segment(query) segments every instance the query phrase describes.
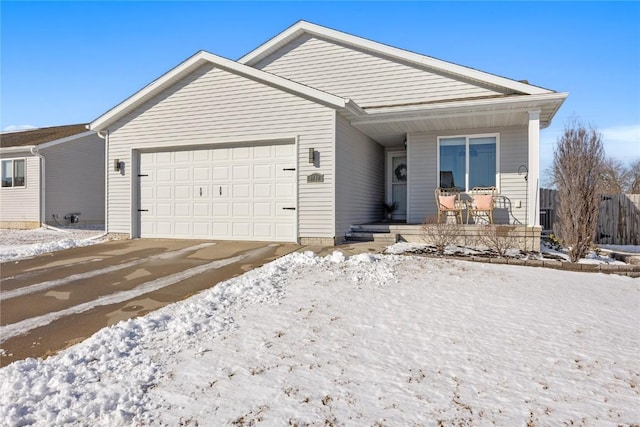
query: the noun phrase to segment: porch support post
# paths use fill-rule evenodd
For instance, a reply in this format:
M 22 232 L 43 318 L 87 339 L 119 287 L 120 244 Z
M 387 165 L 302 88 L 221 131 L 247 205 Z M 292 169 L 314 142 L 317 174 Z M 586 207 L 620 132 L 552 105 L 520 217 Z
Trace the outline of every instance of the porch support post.
M 540 110 L 533 110 L 528 112 L 529 116 L 528 127 L 528 193 L 527 210 L 528 226 L 539 226 L 539 210 L 540 205 L 539 196 L 540 166 Z

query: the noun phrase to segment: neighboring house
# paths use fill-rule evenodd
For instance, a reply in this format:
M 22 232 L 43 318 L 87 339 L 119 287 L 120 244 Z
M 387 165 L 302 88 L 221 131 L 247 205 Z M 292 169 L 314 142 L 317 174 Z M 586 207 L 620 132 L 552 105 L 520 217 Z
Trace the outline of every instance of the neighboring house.
M 104 224 L 105 178 L 105 143 L 94 131 L 88 131 L 85 124 L 44 128 L 0 134 L 0 155 L 2 183 L 0 189 L 0 228 L 39 228 L 42 224 L 57 225 L 66 225 L 72 222 L 83 224 Z
M 436 212 L 434 189 L 440 185 L 440 171 L 452 171 L 456 186 L 468 190 L 475 185 L 495 185 L 509 208 L 501 221 L 532 225 L 538 232 L 539 130 L 548 125 L 567 95 L 428 57 L 301 21 L 236 61 L 200 51 L 92 122 L 89 126 L 107 139 L 108 161 L 107 182 L 108 192 L 107 231 L 131 237 L 164 237 L 265 240 L 328 244 L 342 242 L 351 225 L 382 220 L 381 201 L 399 203 L 394 219 L 417 225 Z M 528 168 L 528 180 L 524 180 L 523 165 Z

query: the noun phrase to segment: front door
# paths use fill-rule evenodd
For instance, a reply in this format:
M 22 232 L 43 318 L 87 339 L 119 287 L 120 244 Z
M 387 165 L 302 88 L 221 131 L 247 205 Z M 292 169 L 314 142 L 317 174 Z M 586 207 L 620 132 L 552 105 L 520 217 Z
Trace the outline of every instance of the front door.
M 407 212 L 407 160 L 406 151 L 387 152 L 387 204 L 395 203 L 397 207 L 392 216 L 392 220 L 406 220 Z

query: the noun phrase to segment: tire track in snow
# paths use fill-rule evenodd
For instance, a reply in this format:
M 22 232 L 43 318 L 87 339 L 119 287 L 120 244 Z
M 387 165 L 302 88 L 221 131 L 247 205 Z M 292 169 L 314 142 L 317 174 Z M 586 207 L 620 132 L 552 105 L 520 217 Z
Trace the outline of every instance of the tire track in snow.
M 0 293 L 0 301 L 6 300 L 43 291 L 70 283 L 79 280 L 86 279 L 142 264 L 152 260 L 164 259 L 168 259 L 183 255 L 185 253 L 197 250 L 214 245 L 216 243 L 205 243 L 166 253 L 161 254 L 100 269 L 84 273 L 79 273 L 60 279 L 52 280 Z
M 12 337 L 24 334 L 35 328 L 49 324 L 63 317 L 84 312 L 96 307 L 108 305 L 126 301 L 171 285 L 207 271 L 223 267 L 230 264 L 240 261 L 250 256 L 249 254 L 257 251 L 255 250 L 245 254 L 226 259 L 218 260 L 177 273 L 150 281 L 146 282 L 131 290 L 118 292 L 114 294 L 103 296 L 92 301 L 84 303 L 59 311 L 24 320 L 16 323 L 0 327 L 0 344 Z

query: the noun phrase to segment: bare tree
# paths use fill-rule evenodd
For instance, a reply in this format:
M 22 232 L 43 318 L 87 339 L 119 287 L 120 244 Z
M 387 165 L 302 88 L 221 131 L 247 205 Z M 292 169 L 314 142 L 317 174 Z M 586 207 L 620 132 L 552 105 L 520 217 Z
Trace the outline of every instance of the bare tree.
M 574 262 L 585 256 L 591 245 L 596 231 L 599 207 L 599 185 L 600 173 L 603 169 L 604 157 L 604 151 L 601 134 L 592 126 L 587 127 L 581 122 L 573 118 L 565 127 L 563 134 L 558 141 L 554 153 L 554 159 L 552 169 L 553 180 L 558 190 L 558 220 L 555 231 L 568 247 L 570 260 Z
M 627 187 L 626 192 L 633 194 L 640 194 L 640 160 L 636 160 L 632 162 L 627 170 L 626 179 L 627 183 Z
M 609 157 L 603 161 L 602 168 L 598 182 L 599 192 L 601 194 L 620 194 L 625 192 L 626 190 L 628 178 L 628 172 L 623 163 L 613 158 Z

